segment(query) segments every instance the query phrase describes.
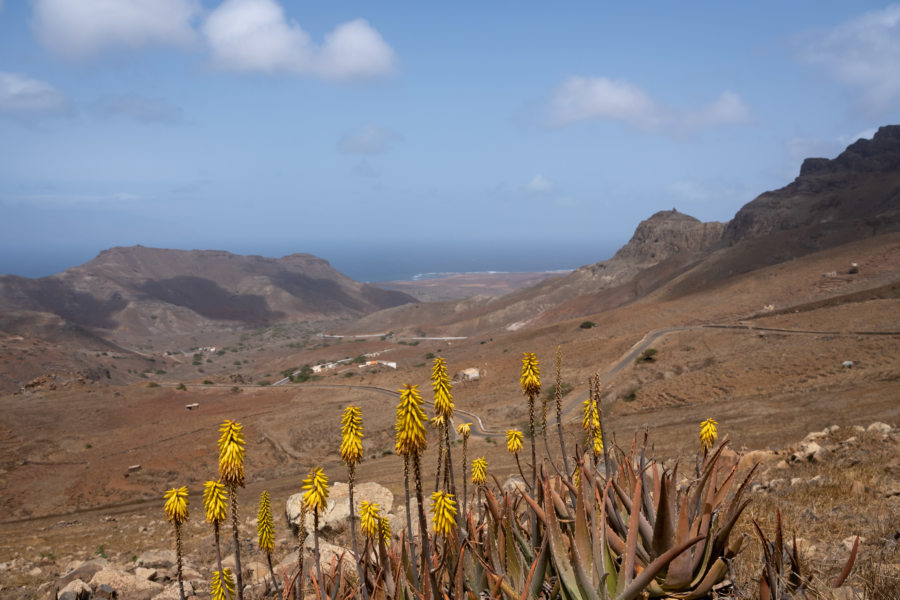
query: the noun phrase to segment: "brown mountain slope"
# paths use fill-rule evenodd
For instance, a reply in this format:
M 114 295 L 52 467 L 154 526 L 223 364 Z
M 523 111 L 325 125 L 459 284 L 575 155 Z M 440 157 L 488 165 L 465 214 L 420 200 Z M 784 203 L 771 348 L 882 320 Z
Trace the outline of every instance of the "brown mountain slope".
M 50 277 L 33 279 L 11 276 L 0 277 L 0 311 L 29 310 L 55 314 L 74 324 L 92 329 L 139 335 L 168 332 L 188 332 L 203 325 L 223 321 L 254 325 L 291 320 L 360 316 L 381 309 L 413 301 L 411 297 L 400 292 L 384 290 L 354 281 L 333 269 L 327 261 L 308 254 L 295 254 L 278 259 L 236 255 L 221 251 L 186 251 L 135 247 L 106 249 L 92 261 Z

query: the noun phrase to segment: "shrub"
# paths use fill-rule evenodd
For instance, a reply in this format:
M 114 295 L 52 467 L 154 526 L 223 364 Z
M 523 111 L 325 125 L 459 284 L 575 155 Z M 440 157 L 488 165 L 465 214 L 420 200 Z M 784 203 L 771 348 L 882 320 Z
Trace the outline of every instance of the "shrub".
M 580 328 L 585 329 L 590 329 L 596 326 L 596 323 L 590 320 L 582 322 L 579 326 Z
M 211 380 L 207 379 L 202 382 L 205 385 L 212 385 L 215 383 Z
M 187 389 L 186 385 L 183 383 L 179 383 L 176 387 L 175 389 L 178 390 L 182 391 L 186 391 Z
M 648 348 L 641 353 L 636 359 L 635 363 L 648 362 L 654 362 L 658 353 L 658 350 L 654 348 Z
M 149 388 L 153 388 L 160 387 L 159 383 L 152 381 L 151 381 L 147 383 L 147 387 Z

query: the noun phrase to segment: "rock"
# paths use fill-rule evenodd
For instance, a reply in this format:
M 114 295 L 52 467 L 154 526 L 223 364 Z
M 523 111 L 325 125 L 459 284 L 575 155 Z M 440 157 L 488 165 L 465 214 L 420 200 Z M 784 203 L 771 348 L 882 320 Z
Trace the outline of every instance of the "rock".
M 852 550 L 853 545 L 857 536 L 850 536 L 841 541 L 841 549 L 849 554 Z M 859 541 L 860 545 L 865 544 L 866 538 L 860 536 Z
M 73 600 L 89 600 L 91 597 L 93 592 L 92 588 L 80 579 L 76 579 L 72 581 L 61 590 L 61 598 L 66 594 L 70 594 Z
M 803 479 L 799 477 L 795 477 L 790 479 L 790 486 L 793 487 L 798 486 L 803 483 Z
M 520 476 L 510 476 L 503 484 L 503 490 L 512 493 L 527 493 L 527 486 Z
M 134 573 L 137 578 L 153 581 L 157 579 L 158 573 L 157 569 L 141 567 L 136 567 Z
M 852 436 L 840 442 L 841 446 L 848 446 L 856 444 L 858 442 L 858 438 L 856 436 Z
M 173 567 L 176 562 L 176 555 L 174 550 L 147 550 L 138 557 L 135 562 L 135 566 L 140 567 L 160 569 L 167 569 Z
M 853 432 L 858 435 L 863 433 L 867 430 L 863 427 L 859 425 L 855 425 L 850 428 L 852 432 Z
M 807 482 L 809 486 L 820 487 L 830 482 L 826 477 L 820 474 L 812 478 Z
M 822 430 L 824 431 L 810 432 L 805 436 L 804 441 L 812 441 L 824 438 L 828 436 L 827 430 Z
M 158 583 L 140 579 L 131 574 L 110 567 L 106 567 L 95 574 L 90 581 L 91 586 L 95 587 L 104 585 L 108 585 L 111 589 L 115 591 L 119 598 L 125 598 L 137 600 L 154 596 L 163 590 L 163 586 Z
M 58 580 L 57 584 L 62 588 L 70 582 L 76 579 L 81 580 L 85 582 L 89 582 L 96 572 L 108 566 L 108 560 L 99 557 L 90 560 L 77 563 L 68 573 Z
M 823 431 L 828 435 L 834 435 L 840 428 L 841 427 L 835 424 L 828 427 Z
M 43 574 L 43 570 L 39 567 L 35 567 L 28 571 L 28 575 L 33 577 L 37 577 Z
M 820 445 L 813 441 L 801 442 L 798 451 L 791 455 L 791 462 L 821 462 L 827 457 L 827 451 Z
M 330 530 L 337 533 L 346 529 L 349 524 L 349 485 L 342 482 L 337 482 L 329 488 L 328 500 L 325 511 L 319 516 L 319 530 Z M 393 494 L 386 488 L 374 482 L 367 482 L 355 485 L 354 494 L 355 514 L 358 515 L 360 503 L 363 501 L 379 503 L 383 515 L 390 512 L 393 506 Z M 294 494 L 287 499 L 285 513 L 292 526 L 299 527 L 299 522 L 302 506 L 302 494 Z M 306 528 L 309 533 L 313 530 L 314 522 L 313 515 L 308 514 L 306 518 Z
M 786 480 L 779 478 L 770 480 L 766 486 L 769 490 L 776 489 L 784 486 Z
M 154 596 L 154 600 L 180 600 L 181 596 L 179 586 L 177 581 L 168 586 L 160 593 Z M 189 597 L 194 595 L 194 589 L 190 582 L 183 581 L 185 597 Z
M 892 427 L 886 423 L 880 422 L 874 422 L 870 424 L 866 430 L 869 433 L 883 434 L 887 434 L 892 431 Z
M 798 554 L 801 559 L 809 560 L 815 555 L 817 548 L 807 540 L 799 536 L 796 540 L 796 549 Z M 792 542 L 787 544 L 792 547 Z
M 110 600 L 118 598 L 118 594 L 116 592 L 112 587 L 107 584 L 104 584 L 96 587 L 94 594 L 96 598 Z

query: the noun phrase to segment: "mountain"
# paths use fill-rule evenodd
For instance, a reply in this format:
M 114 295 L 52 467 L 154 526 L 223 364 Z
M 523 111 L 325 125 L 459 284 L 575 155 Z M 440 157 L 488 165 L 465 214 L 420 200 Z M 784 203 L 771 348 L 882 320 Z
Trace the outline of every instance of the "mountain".
M 572 273 L 496 299 L 477 298 L 431 306 L 418 305 L 398 307 L 368 316 L 361 328 L 427 331 L 431 335 L 464 335 L 501 329 L 514 330 L 597 313 L 630 303 L 655 292 L 671 299 L 724 283 L 729 278 L 843 244 L 900 229 L 900 126 L 883 126 L 871 140 L 859 139 L 834 159 L 812 158 L 805 160 L 795 181 L 778 190 L 765 192 L 741 208 L 729 223 L 705 223 L 675 210 L 659 212 L 639 224 L 629 242 L 610 259 L 579 268 Z
M 134 246 L 105 249 L 93 261 L 49 277 L 34 279 L 12 276 L 0 276 L 0 311 L 34 311 L 54 314 L 77 326 L 100 331 L 139 334 L 147 332 L 185 332 L 210 323 L 261 325 L 285 321 L 359 316 L 415 300 L 404 293 L 385 290 L 353 280 L 336 271 L 327 261 L 309 254 L 294 254 L 277 259 L 254 256 L 241 256 L 222 251 L 181 251 Z

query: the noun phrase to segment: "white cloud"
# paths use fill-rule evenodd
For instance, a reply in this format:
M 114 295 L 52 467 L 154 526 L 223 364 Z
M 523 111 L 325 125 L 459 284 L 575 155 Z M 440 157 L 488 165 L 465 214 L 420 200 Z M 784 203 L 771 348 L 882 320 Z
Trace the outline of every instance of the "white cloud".
M 526 188 L 531 192 L 541 194 L 549 194 L 555 191 L 555 186 L 552 181 L 540 174 L 536 174 L 527 185 Z
M 381 128 L 373 124 L 365 124 L 357 130 L 342 137 L 338 143 L 338 150 L 345 154 L 373 155 L 383 153 L 387 151 L 392 143 L 400 139 L 398 135 L 390 131 Z
M 181 108 L 161 98 L 151 98 L 135 95 L 120 95 L 101 98 L 94 106 L 95 112 L 101 116 L 106 117 L 121 116 L 145 123 L 163 123 L 175 126 L 183 121 L 183 112 Z
M 48 83 L 10 72 L 0 72 L 0 113 L 27 119 L 41 116 L 65 114 L 71 112 L 72 108 L 69 100 L 65 94 Z
M 196 37 L 191 24 L 201 11 L 200 0 L 33 0 L 34 11 L 32 25 L 41 43 L 64 57 L 81 58 L 95 54 L 104 49 L 114 47 L 136 48 L 152 44 L 167 45 L 186 45 Z
M 862 93 L 862 101 L 869 109 L 880 110 L 894 107 L 900 98 L 900 5 L 893 4 L 881 10 L 869 12 L 827 31 L 805 36 L 801 56 L 805 61 L 822 66 L 840 83 L 859 89 Z
M 738 94 L 726 90 L 714 101 L 705 107 L 692 111 L 682 111 L 660 104 L 652 99 L 645 91 L 625 80 L 613 80 L 603 77 L 584 77 L 574 76 L 567 79 L 554 93 L 550 103 L 550 122 L 555 125 L 564 125 L 588 119 L 605 119 L 621 121 L 641 130 L 677 134 L 711 126 L 746 122 L 749 116 L 749 110 Z
M 274 0 L 226 0 L 211 13 L 203 25 L 203 32 L 209 44 L 215 64 L 222 69 L 247 72 L 310 74 L 333 80 L 347 80 L 375 77 L 392 73 L 395 62 L 395 53 L 378 32 L 362 19 L 338 25 L 333 32 L 325 35 L 322 45 L 316 45 L 297 22 L 286 18 L 283 7 Z

